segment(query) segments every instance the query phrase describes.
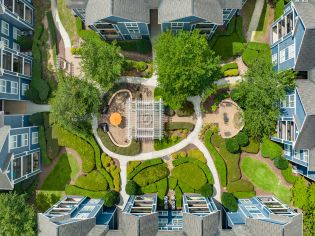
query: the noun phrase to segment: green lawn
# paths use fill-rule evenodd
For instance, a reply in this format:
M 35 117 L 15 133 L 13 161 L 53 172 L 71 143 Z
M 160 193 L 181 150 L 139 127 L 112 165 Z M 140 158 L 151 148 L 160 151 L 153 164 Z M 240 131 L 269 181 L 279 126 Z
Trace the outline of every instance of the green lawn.
M 268 165 L 250 157 L 246 157 L 242 160 L 241 165 L 242 173 L 256 186 L 260 188 L 265 191 L 273 193 L 273 194 L 286 203 L 289 203 L 291 198 L 291 193 L 289 188 L 283 186 L 276 175 Z
M 226 36 L 220 36 L 219 38 L 214 45 L 212 49 L 214 50 L 217 55 L 220 55 L 222 60 L 226 60 L 233 56 L 233 44 L 236 42 L 244 42 L 244 38 L 243 40 L 236 32 L 234 32 L 230 35 Z
M 80 170 L 80 167 L 78 163 L 74 157 L 73 156 L 68 154 L 67 156 L 68 158 L 69 163 L 71 170 L 71 174 L 70 176 L 72 180 L 73 178 L 74 180 L 75 176 L 77 176 Z
M 71 178 L 77 174 L 79 170 L 78 164 L 74 164 L 75 159 L 71 156 L 66 154 L 63 154 L 58 161 L 55 167 L 48 176 L 45 180 L 42 187 L 41 186 L 41 190 L 58 191 L 64 191 L 65 189 L 66 184 L 70 183 Z

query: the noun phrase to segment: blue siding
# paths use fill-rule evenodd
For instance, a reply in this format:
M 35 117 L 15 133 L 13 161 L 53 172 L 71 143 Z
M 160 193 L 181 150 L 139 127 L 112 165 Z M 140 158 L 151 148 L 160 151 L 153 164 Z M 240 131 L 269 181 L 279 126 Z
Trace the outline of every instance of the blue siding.
M 300 20 L 297 27 L 298 27 L 298 28 L 296 33 L 294 37 L 295 39 L 295 48 L 296 58 L 298 57 L 298 53 L 299 53 L 302 42 L 304 36 L 305 30 L 305 28 L 302 22 Z
M 305 119 L 306 115 L 306 113 L 304 109 L 299 95 L 297 91 L 296 96 L 296 102 L 295 100 L 296 106 L 296 122 L 299 129 L 299 131 Z

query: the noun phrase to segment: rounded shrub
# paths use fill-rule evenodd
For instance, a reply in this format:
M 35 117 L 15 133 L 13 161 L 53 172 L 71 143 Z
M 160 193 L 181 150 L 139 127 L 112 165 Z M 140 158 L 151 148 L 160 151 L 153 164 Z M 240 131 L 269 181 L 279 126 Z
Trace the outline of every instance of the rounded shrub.
M 115 191 L 112 190 L 108 192 L 104 197 L 104 205 L 108 207 L 111 207 L 115 205 L 116 204 L 118 204 L 119 200 L 119 193 Z
M 129 180 L 126 185 L 125 190 L 128 195 L 137 195 L 139 192 L 139 188 L 138 184 L 131 180 Z
M 236 88 L 232 90 L 230 94 L 232 100 L 237 102 L 238 101 L 240 100 L 240 93 L 239 89 Z
M 230 211 L 232 212 L 236 212 L 238 209 L 237 199 L 236 199 L 232 193 L 225 192 L 222 194 L 221 201 L 222 201 L 222 205 Z
M 249 142 L 249 138 L 245 133 L 241 132 L 238 134 L 237 134 L 235 138 L 237 142 L 239 145 L 240 146 L 242 147 L 247 146 Z
M 215 133 L 211 136 L 211 142 L 214 146 L 218 148 L 220 147 L 223 142 L 224 144 L 224 140 L 219 134 Z
M 235 140 L 237 139 L 231 138 L 230 139 L 226 139 L 225 141 L 226 149 L 231 153 L 236 153 L 238 152 L 240 147 L 239 146 L 238 142 Z
M 212 184 L 206 183 L 206 184 L 202 186 L 199 190 L 199 193 L 205 197 L 212 197 L 213 193 L 213 186 Z
M 276 157 L 274 160 L 274 164 L 278 169 L 283 170 L 287 169 L 289 167 L 289 163 L 288 160 L 281 156 L 280 157 Z

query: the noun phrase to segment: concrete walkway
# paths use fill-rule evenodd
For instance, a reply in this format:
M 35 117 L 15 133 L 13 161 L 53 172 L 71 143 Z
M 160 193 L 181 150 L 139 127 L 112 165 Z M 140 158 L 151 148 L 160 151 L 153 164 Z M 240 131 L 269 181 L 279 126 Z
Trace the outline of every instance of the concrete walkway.
M 254 9 L 247 33 L 246 34 L 246 39 L 247 41 L 251 41 L 254 35 L 253 32 L 256 31 L 257 28 L 259 23 L 260 17 L 261 16 L 265 0 L 256 0 L 255 8 Z

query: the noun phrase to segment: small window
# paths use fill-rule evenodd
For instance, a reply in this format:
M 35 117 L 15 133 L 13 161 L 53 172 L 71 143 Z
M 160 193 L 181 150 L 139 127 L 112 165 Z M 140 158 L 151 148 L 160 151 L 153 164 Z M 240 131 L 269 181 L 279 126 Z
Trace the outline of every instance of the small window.
M 279 58 L 280 63 L 282 63 L 286 60 L 285 57 L 285 49 L 284 49 L 280 51 L 280 60 Z
M 278 54 L 276 53 L 272 55 L 272 64 L 276 65 L 278 62 Z
M 13 28 L 13 39 L 17 40 L 20 35 L 21 35 L 21 31 L 18 29 L 14 27 Z
M 22 83 L 22 88 L 21 95 L 24 96 L 26 95 L 26 92 L 29 88 L 29 84 L 26 84 Z
M 288 49 L 288 59 L 291 59 L 295 57 L 295 49 L 294 44 L 293 44 L 289 46 Z
M 14 149 L 17 148 L 17 135 L 14 135 L 10 136 L 10 149 Z
M 22 147 L 28 146 L 28 133 L 25 133 L 21 135 L 21 136 L 22 141 L 21 139 Z
M 9 47 L 9 40 L 3 37 L 1 37 L 1 41 L 5 42 L 4 43 L 4 46 L 7 47 Z
M 32 132 L 32 142 L 33 146 L 34 144 L 38 144 L 38 132 Z
M 9 24 L 6 22 L 2 20 L 1 27 L 1 32 L 6 35 L 9 36 Z
M 6 93 L 6 80 L 0 79 L 0 93 Z
M 11 94 L 18 94 L 18 83 L 16 82 L 11 81 Z
M 20 49 L 20 45 L 14 42 L 13 43 L 13 50 L 18 51 L 19 53 Z

